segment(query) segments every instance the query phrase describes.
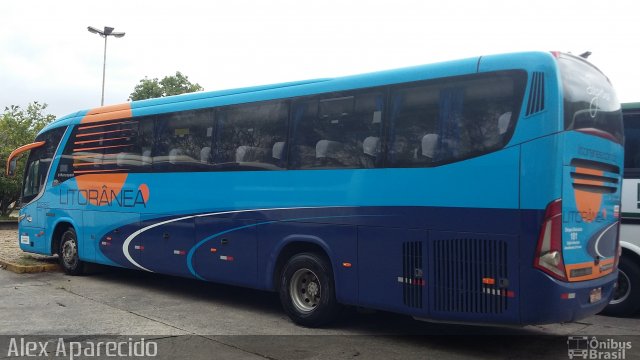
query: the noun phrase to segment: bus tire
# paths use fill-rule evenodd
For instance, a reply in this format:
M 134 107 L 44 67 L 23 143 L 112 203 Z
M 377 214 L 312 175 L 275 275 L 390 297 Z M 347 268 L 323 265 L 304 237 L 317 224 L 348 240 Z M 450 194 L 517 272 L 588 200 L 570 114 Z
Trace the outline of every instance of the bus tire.
M 76 232 L 71 226 L 62 234 L 60 242 L 59 259 L 60 263 L 67 275 L 82 275 L 84 268 L 84 262 L 80 260 L 78 252 L 78 244 Z
M 334 282 L 330 265 L 324 258 L 314 253 L 300 253 L 291 257 L 284 267 L 281 273 L 279 292 L 282 305 L 286 313 L 296 324 L 308 327 L 318 327 L 334 320 L 341 306 L 336 302 Z
M 622 317 L 630 316 L 636 313 L 640 308 L 640 266 L 633 257 L 623 256 L 620 259 L 617 286 L 614 291 L 614 295 L 611 301 L 602 312 L 602 314 L 611 316 Z

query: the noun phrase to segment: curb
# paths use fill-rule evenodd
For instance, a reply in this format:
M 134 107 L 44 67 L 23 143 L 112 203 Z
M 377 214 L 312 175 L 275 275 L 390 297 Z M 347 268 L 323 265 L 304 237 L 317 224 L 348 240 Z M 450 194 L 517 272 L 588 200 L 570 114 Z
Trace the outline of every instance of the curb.
M 0 267 L 12 272 L 19 274 L 26 273 L 34 273 L 52 271 L 59 271 L 60 269 L 59 265 L 51 263 L 46 263 L 35 265 L 24 265 L 16 264 L 0 258 Z
M 16 220 L 0 220 L 0 230 L 11 230 L 18 229 L 18 221 Z

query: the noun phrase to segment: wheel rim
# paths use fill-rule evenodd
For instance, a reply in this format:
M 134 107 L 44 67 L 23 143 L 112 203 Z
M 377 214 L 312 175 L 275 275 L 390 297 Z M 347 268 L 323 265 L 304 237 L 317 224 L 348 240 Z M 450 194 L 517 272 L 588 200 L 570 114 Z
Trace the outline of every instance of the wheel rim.
M 77 257 L 77 248 L 76 243 L 74 239 L 67 236 L 63 244 L 62 253 L 62 257 L 65 267 L 70 268 L 74 268 L 76 265 L 78 260 Z
M 296 271 L 292 276 L 289 288 L 290 297 L 297 310 L 304 313 L 313 312 L 320 302 L 321 296 L 321 284 L 317 275 L 309 269 L 304 268 Z
M 621 303 L 627 299 L 630 293 L 631 287 L 631 283 L 628 277 L 625 272 L 619 269 L 619 273 L 616 285 L 617 285 L 614 292 L 613 298 L 610 302 L 610 304 L 617 304 Z

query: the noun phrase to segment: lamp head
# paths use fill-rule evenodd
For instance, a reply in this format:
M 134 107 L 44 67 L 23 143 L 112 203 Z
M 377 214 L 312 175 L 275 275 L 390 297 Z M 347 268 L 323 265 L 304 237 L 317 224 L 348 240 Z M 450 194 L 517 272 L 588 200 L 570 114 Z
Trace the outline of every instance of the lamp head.
M 89 32 L 97 34 L 103 35 L 102 31 L 99 30 L 91 26 L 87 26 L 89 27 L 87 28 Z

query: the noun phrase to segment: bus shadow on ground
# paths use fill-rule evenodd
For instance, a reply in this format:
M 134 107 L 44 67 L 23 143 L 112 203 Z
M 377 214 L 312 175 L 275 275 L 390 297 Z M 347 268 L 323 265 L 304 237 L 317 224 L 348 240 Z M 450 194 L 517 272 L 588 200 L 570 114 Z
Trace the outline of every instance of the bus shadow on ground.
M 209 301 L 236 309 L 263 313 L 268 315 L 285 316 L 277 293 L 241 287 L 160 274 L 150 273 L 134 270 L 96 265 L 91 270 L 91 276 L 107 282 L 116 282 L 134 286 L 145 291 L 159 292 L 170 298 L 184 298 L 196 301 Z M 453 324 L 416 320 L 410 316 L 382 311 L 349 307 L 345 308 L 339 319 L 324 329 L 363 335 L 415 336 L 425 335 L 481 336 L 510 336 L 543 335 L 543 333 L 530 328 L 507 326 L 495 326 L 460 324 Z

